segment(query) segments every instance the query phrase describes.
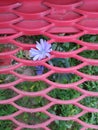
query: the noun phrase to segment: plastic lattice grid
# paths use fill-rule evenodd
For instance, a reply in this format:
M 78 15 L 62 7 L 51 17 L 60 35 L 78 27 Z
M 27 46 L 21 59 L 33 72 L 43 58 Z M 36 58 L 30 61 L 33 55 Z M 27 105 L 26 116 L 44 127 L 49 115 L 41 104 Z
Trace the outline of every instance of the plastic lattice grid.
M 96 101 L 96 108 L 89 104 L 93 104 L 93 100 L 83 105 L 82 100 L 89 100 L 86 98 L 97 98 L 98 94 L 97 90 L 92 89 L 95 87 L 93 83 L 96 83 L 98 79 L 97 72 L 93 74 L 93 69 L 91 70 L 92 74 L 87 74 L 86 72 L 90 66 L 98 66 L 98 56 L 96 56 L 96 59 L 90 57 L 91 51 L 97 52 L 98 46 L 96 43 L 91 43 L 83 40 L 81 37 L 85 35 L 94 35 L 98 34 L 98 0 L 55 0 L 57 1 L 49 0 L 3 0 L 5 1 L 0 0 L 0 43 L 1 47 L 0 56 L 0 75 L 7 75 L 10 82 L 2 82 L 2 79 L 0 79 L 0 91 L 6 90 L 9 97 L 5 99 L 0 98 L 0 104 L 5 106 L 5 111 L 8 104 L 10 107 L 9 112 L 5 115 L 0 115 L 0 120 L 6 121 L 7 120 L 12 121 L 12 127 L 8 126 L 7 130 L 11 129 L 20 130 L 30 129 L 35 130 L 56 130 L 55 124 L 63 122 L 73 121 L 75 123 L 81 125 L 77 129 L 75 124 L 70 127 L 72 128 L 66 128 L 66 130 L 90 130 L 88 129 L 94 130 L 94 129 L 98 130 L 98 126 L 97 117 L 93 118 L 97 123 L 93 124 L 86 122 L 87 115 L 85 121 L 82 117 L 87 114 L 93 116 L 94 112 L 98 114 L 98 104 Z M 61 45 L 63 43 L 67 45 L 74 43 L 75 49 L 71 50 L 64 51 L 55 49 L 51 53 L 51 57 L 44 59 L 40 61 L 34 61 L 21 57 L 21 52 L 25 50 L 27 53 L 30 48 L 36 46 L 31 42 L 35 40 L 34 39 L 29 42 L 31 43 L 25 43 L 23 37 L 29 36 L 33 37 L 33 36 L 41 35 L 48 38 L 48 42 L 53 45 L 57 43 Z M 24 70 L 30 67 L 38 66 L 39 65 L 45 66 L 46 70 L 42 75 L 31 75 L 30 70 L 26 72 L 21 72 L 21 68 L 25 68 Z M 70 74 L 74 78 L 74 75 L 78 77 L 76 81 L 74 80 L 74 82 L 62 83 L 62 78 L 61 81 L 55 82 L 53 79 L 56 74 L 66 75 Z M 62 67 L 58 65 L 60 61 L 58 61 L 58 64 L 53 65 L 48 62 L 58 58 L 59 59 L 74 59 L 74 65 L 67 67 Z M 72 95 L 78 93 L 77 97 L 67 99 L 67 97 L 70 92 L 68 91 L 72 91 Z M 68 116 L 67 113 L 67 108 L 73 106 L 73 111 L 76 111 L 76 114 L 72 114 L 70 109 Z M 85 52 L 88 51 L 88 57 L 84 57 L 79 54 Z M 91 82 L 91 89 L 84 84 Z M 54 96 L 50 95 L 55 91 L 60 91 Z M 59 130 L 65 130 L 64 126 L 63 128 L 56 128 Z M 62 109 L 64 109 L 64 115 L 61 114 Z M 81 70 L 85 67 L 85 72 Z M 63 95 L 63 100 L 59 97 Z M 59 110 L 56 109 L 58 105 L 59 106 Z M 41 101 L 45 101 L 39 105 Z M 14 112 L 10 112 L 11 108 Z M 88 120 L 90 120 L 90 116 L 88 116 Z M 2 48 L 3 45 L 6 49 Z M 71 122 L 68 123 L 69 127 Z M 36 85 L 37 89 L 34 88 Z M 26 84 L 24 87 L 24 82 Z M 78 114 L 77 109 L 79 109 Z

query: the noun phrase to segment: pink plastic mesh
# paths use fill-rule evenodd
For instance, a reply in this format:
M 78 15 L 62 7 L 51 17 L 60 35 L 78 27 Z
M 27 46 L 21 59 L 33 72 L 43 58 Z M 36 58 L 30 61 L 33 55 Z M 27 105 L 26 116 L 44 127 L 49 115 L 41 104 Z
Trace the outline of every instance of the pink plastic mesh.
M 15 81 L 8 83 L 4 84 L 0 84 L 0 89 L 9 89 L 15 92 L 16 94 L 15 96 L 9 99 L 4 100 L 0 100 L 0 104 L 9 104 L 18 109 L 16 112 L 6 116 L 0 116 L 0 120 L 11 120 L 17 126 L 14 130 L 21 130 L 24 128 L 30 128 L 34 130 L 38 129 L 50 130 L 49 125 L 56 120 L 67 121 L 71 120 L 76 122 L 83 126 L 81 130 L 85 130 L 89 128 L 98 130 L 98 125 L 89 124 L 81 120 L 79 118 L 87 113 L 93 113 L 98 112 L 97 108 L 88 107 L 80 103 L 81 100 L 87 97 L 98 97 L 98 92 L 89 91 L 79 87 L 79 85 L 85 82 L 90 81 L 98 81 L 98 75 L 89 75 L 79 71 L 83 67 L 92 65 L 93 67 L 98 65 L 98 59 L 92 59 L 81 56 L 78 54 L 86 50 L 98 50 L 98 45 L 96 44 L 85 42 L 78 38 L 82 36 L 88 34 L 98 34 L 98 8 L 97 10 L 98 4 L 98 0 L 89 1 L 91 0 L 59 0 L 55 1 L 51 0 L 17 0 L 19 1 L 13 0 L 5 0 L 0 2 L 0 33 L 1 35 L 0 40 L 0 44 L 5 44 L 10 43 L 17 47 L 12 50 L 0 53 L 0 60 L 7 61 L 5 60 L 13 61 L 17 61 L 17 64 L 6 66 L 0 67 L 0 74 L 10 74 L 16 77 Z M 36 45 L 32 44 L 25 44 L 16 40 L 16 39 L 24 35 L 26 36 L 33 35 L 43 35 L 49 38 L 48 42 L 51 43 L 58 42 L 59 44 L 65 42 L 73 42 L 81 47 L 77 49 L 66 52 L 54 51 L 51 52 L 51 57 L 40 61 L 36 61 L 28 60 L 17 57 L 17 53 L 21 50 L 28 50 Z M 82 110 L 81 112 L 73 116 L 64 117 L 50 113 L 48 109 L 57 104 L 62 105 L 66 105 L 70 104 L 74 105 Z M 65 100 L 55 99 L 47 94 L 57 88 L 60 89 L 72 89 L 77 91 L 82 95 L 74 99 L 69 100 Z M 20 106 L 15 102 L 26 96 L 34 98 L 40 96 L 49 101 L 46 104 L 39 108 L 29 108 Z M 24 123 L 20 120 L 18 120 L 15 118 L 25 112 L 33 114 L 39 112 L 43 113 L 49 117 L 48 119 L 36 124 L 31 125 Z M 56 73 L 71 73 L 76 75 L 80 77 L 80 78 L 77 82 L 66 84 L 57 83 L 50 80 L 48 77 Z M 42 81 L 46 83 L 48 87 L 40 91 L 34 92 L 30 92 L 21 90 L 15 87 L 16 85 L 26 81 L 31 82 Z M 74 66 L 67 68 L 63 68 L 57 67 L 47 63 L 50 59 L 55 58 L 72 58 L 82 62 L 76 66 Z M 46 67 L 48 70 L 47 72 L 41 75 L 31 76 L 24 74 L 19 74 L 16 70 L 23 66 L 37 66 L 42 65 Z M 60 36 L 59 34 L 69 34 L 65 36 L 64 35 Z M 2 34 L 7 35 L 3 37 Z

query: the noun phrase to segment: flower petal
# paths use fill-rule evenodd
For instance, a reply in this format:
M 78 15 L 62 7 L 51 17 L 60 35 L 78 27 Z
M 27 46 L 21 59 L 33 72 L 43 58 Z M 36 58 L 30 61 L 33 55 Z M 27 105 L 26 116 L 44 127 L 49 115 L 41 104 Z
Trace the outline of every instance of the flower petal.
M 50 44 L 47 42 L 45 42 L 46 45 L 45 50 L 47 51 L 51 49 L 52 52 L 52 49 L 51 44 Z
M 37 56 L 36 54 L 33 58 L 34 61 L 38 60 L 40 56 L 39 53 Z
M 37 53 L 39 51 L 33 48 L 30 48 L 32 49 L 28 52 L 33 53 Z
M 46 58 L 45 57 L 45 55 L 41 54 L 40 55 L 39 60 Z
M 30 56 L 31 57 L 32 57 L 38 54 L 39 53 L 38 50 L 32 48 L 29 52 Z
M 42 50 L 42 47 L 40 43 L 38 41 L 36 47 L 38 50 Z
M 45 52 L 49 52 L 48 53 L 52 51 L 51 47 L 50 49 L 49 49 Z
M 46 47 L 44 40 L 42 39 L 40 39 L 40 43 L 42 47 L 42 50 L 45 50 L 45 45 Z
M 45 54 L 47 55 L 45 56 L 50 57 L 50 54 L 48 53 Z

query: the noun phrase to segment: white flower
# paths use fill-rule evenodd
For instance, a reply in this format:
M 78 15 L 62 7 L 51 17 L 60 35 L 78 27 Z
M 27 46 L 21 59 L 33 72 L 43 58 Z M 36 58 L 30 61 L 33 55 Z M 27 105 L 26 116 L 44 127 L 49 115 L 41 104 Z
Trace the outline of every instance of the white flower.
M 36 49 L 32 48 L 29 50 L 30 56 L 31 59 L 32 57 L 34 61 L 43 59 L 47 57 L 50 57 L 50 52 L 52 51 L 51 44 L 49 44 L 46 40 L 40 39 L 40 44 L 39 42 L 35 42 L 38 43 L 36 45 Z

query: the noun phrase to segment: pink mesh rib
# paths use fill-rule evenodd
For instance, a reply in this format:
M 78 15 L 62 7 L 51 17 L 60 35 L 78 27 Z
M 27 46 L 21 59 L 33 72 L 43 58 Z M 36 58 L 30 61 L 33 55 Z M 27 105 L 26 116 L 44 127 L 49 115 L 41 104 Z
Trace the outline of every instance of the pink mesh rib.
M 9 51 L 5 51 L 0 53 L 0 60 L 3 60 L 5 63 L 7 58 L 8 60 L 9 58 L 8 65 L 12 59 L 18 62 L 18 64 L 12 65 L 8 67 L 4 67 L 0 68 L 0 74 L 9 74 L 13 75 L 18 78 L 14 81 L 6 84 L 0 84 L 0 89 L 9 89 L 14 91 L 17 95 L 9 99 L 4 100 L 0 100 L 0 104 L 9 104 L 16 108 L 17 108 L 17 112 L 11 114 L 6 116 L 0 116 L 0 120 L 10 120 L 18 126 L 14 130 L 21 130 L 24 128 L 30 128 L 34 130 L 38 129 L 38 130 L 42 128 L 44 130 L 50 130 L 49 126 L 53 121 L 58 120 L 67 121 L 71 120 L 76 122 L 83 126 L 81 130 L 85 130 L 89 128 L 98 130 L 98 125 L 89 124 L 79 119 L 82 116 L 89 112 L 91 113 L 98 112 L 98 109 L 87 107 L 78 102 L 87 97 L 98 97 L 98 92 L 94 92 L 85 90 L 79 87 L 79 85 L 87 81 L 98 81 L 98 76 L 93 75 L 89 75 L 79 71 L 83 67 L 92 65 L 93 67 L 98 65 L 98 59 L 91 59 L 80 56 L 79 53 L 88 50 L 98 50 L 98 45 L 96 44 L 89 43 L 79 40 L 79 36 L 80 37 L 87 34 L 98 34 L 98 9 L 95 10 L 94 7 L 97 8 L 98 6 L 98 0 L 89 1 L 91 0 L 59 0 L 55 1 L 51 0 L 5 0 L 0 2 L 0 34 L 12 34 L 5 37 L 0 37 L 0 44 L 12 43 L 14 45 L 18 47 L 13 50 Z M 32 44 L 24 44 L 21 42 L 19 42 L 15 39 L 24 35 L 43 35 L 51 39 L 47 42 L 51 43 L 58 42 L 73 42 L 77 44 L 82 46 L 82 47 L 73 51 L 64 52 L 54 51 L 51 52 L 51 57 L 44 59 L 40 61 L 35 61 L 19 58 L 15 55 L 21 50 L 28 50 L 36 45 Z M 47 110 L 57 104 L 61 105 L 66 104 L 64 105 L 72 104 L 83 110 L 81 112 L 73 116 L 63 117 L 52 114 Z M 25 112 L 30 113 L 34 113 L 41 112 L 47 115 L 49 119 L 41 123 L 31 125 L 23 123 L 15 118 L 17 116 Z M 39 108 L 27 108 L 19 105 L 14 102 L 26 96 L 31 97 L 35 97 L 40 96 L 49 101 L 49 103 Z M 82 94 L 77 98 L 69 100 L 65 100 L 55 99 L 47 94 L 57 88 L 60 89 L 69 89 L 67 88 L 73 89 Z M 49 80 L 48 77 L 56 73 L 71 73 L 76 75 L 82 78 L 78 81 L 73 83 L 67 84 L 62 84 L 54 82 Z M 26 81 L 30 82 L 35 81 L 42 81 L 48 84 L 48 88 L 37 92 L 30 92 L 21 90 L 15 87 L 16 85 Z M 15 70 L 23 66 L 36 66 L 41 65 L 45 66 L 49 70 L 45 74 L 34 76 L 29 76 L 24 74 L 20 74 L 17 72 Z M 81 61 L 81 64 L 67 68 L 62 68 L 50 65 L 46 63 L 48 61 L 54 58 L 73 58 L 77 60 Z M 63 36 L 55 35 L 59 33 L 68 33 L 72 35 L 67 36 Z

